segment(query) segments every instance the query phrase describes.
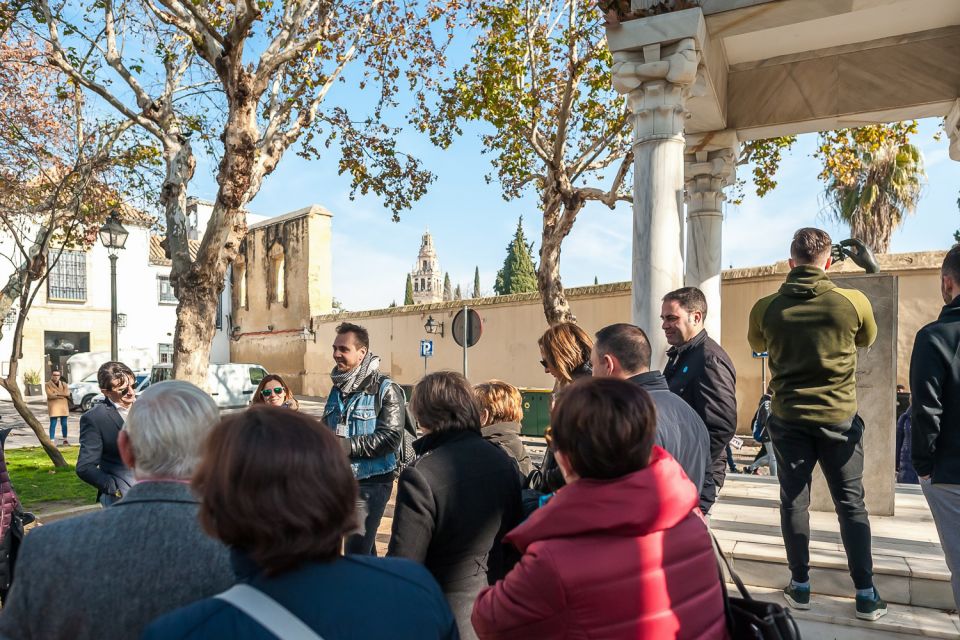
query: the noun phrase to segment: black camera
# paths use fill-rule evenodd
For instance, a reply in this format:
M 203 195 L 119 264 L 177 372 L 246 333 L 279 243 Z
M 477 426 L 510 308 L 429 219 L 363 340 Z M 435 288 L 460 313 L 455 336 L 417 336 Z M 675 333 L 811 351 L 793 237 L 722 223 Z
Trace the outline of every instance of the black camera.
M 860 240 L 856 239 L 846 239 L 832 246 L 831 251 L 831 256 L 834 263 L 842 261 L 849 257 L 858 266 L 864 269 L 867 273 L 874 274 L 880 272 L 880 268 L 872 249 Z

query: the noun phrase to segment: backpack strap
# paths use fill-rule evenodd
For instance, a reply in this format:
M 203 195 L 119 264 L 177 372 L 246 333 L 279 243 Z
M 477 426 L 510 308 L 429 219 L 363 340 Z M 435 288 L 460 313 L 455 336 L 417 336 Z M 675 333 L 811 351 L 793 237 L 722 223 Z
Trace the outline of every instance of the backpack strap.
M 265 593 L 247 584 L 238 584 L 214 597 L 228 603 L 254 620 L 275 636 L 281 640 L 323 640 L 323 638 L 287 609 Z
M 383 377 L 380 383 L 379 390 L 375 400 L 375 411 L 378 416 L 379 414 L 384 396 L 391 385 L 395 385 L 403 399 L 404 405 L 406 405 L 406 399 L 405 394 L 402 388 L 387 377 Z

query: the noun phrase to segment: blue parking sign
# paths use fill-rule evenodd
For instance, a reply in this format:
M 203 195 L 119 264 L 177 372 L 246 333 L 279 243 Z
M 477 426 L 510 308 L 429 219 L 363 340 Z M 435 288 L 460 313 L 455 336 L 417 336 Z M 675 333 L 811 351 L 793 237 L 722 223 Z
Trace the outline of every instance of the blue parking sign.
M 424 339 L 420 343 L 420 356 L 424 358 L 432 357 L 433 353 L 433 341 Z

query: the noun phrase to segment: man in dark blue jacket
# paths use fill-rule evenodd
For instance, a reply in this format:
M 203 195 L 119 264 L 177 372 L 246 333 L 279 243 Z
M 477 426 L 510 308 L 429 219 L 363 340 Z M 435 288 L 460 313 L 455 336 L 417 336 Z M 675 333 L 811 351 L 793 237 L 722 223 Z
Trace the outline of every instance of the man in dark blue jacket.
M 97 499 L 104 507 L 109 506 L 121 499 L 134 483 L 133 472 L 123 463 L 118 446 L 118 436 L 124 425 L 127 414 L 135 401 L 134 374 L 128 366 L 120 362 L 107 362 L 99 368 L 97 376 L 98 384 L 105 397 L 104 402 L 87 411 L 80 419 L 80 449 L 75 473 L 83 480 L 98 490 Z
M 922 328 L 916 336 L 910 367 L 910 382 L 912 397 L 912 461 L 936 524 L 947 563 L 952 575 L 952 585 L 955 601 L 960 609 L 960 359 L 957 354 L 960 350 L 960 245 L 955 245 L 947 254 L 942 265 L 941 290 L 945 303 L 938 320 Z
M 638 327 L 624 322 L 603 328 L 596 333 L 591 362 L 594 377 L 613 377 L 628 380 L 647 391 L 655 404 L 657 417 L 656 431 L 654 443 L 668 451 L 679 463 L 699 491 L 703 489 L 704 479 L 710 464 L 710 437 L 706 426 L 695 410 L 680 397 L 671 392 L 666 380 L 659 370 L 650 370 L 651 360 L 651 347 L 645 332 Z

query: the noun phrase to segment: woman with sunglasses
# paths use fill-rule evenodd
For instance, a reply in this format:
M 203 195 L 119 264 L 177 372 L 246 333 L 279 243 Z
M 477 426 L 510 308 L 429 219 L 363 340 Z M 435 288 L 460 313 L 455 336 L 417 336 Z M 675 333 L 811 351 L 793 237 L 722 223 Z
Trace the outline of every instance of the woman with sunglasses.
M 298 402 L 290 391 L 289 388 L 280 376 L 275 374 L 268 374 L 261 381 L 251 400 L 251 404 L 265 404 L 271 406 L 281 406 L 294 410 L 298 410 L 299 406 Z
M 541 357 L 540 362 L 546 372 L 555 378 L 556 382 L 554 396 L 577 379 L 591 377 L 592 373 L 590 359 L 593 343 L 589 335 L 578 326 L 572 323 L 561 323 L 547 329 L 538 341 Z M 551 450 L 548 446 L 541 465 L 531 473 L 527 480 L 527 488 L 539 493 L 546 494 L 552 493 L 564 485 L 564 479 Z M 536 496 L 526 495 L 524 501 L 526 514 L 540 500 Z

